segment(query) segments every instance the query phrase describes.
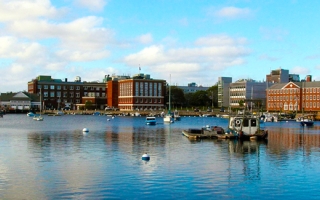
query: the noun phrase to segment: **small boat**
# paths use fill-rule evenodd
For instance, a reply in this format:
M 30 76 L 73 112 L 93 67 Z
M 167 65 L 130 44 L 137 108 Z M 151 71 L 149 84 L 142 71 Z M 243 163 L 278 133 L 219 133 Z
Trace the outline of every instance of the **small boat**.
M 29 117 L 34 117 L 35 115 L 36 114 L 32 112 L 28 112 L 27 115 Z
M 302 118 L 298 118 L 297 121 L 298 122 L 300 122 L 300 125 L 303 126 L 308 126 L 309 127 L 314 125 L 314 121 L 312 119 L 306 118 L 300 117 Z
M 238 136 L 239 139 L 267 139 L 268 133 L 268 131 L 261 129 L 260 124 L 260 118 L 255 116 L 249 115 L 243 115 L 245 116 L 239 115 L 241 116 L 231 116 L 229 119 L 228 130 L 229 128 L 228 132 Z
M 176 109 L 173 114 L 174 120 L 176 121 L 180 121 L 181 119 L 181 118 L 178 111 Z
M 40 114 L 39 116 L 35 116 L 34 115 L 33 120 L 38 121 L 43 121 L 43 118 Z
M 156 125 L 156 117 L 151 116 L 147 116 L 149 117 L 146 117 L 145 123 L 148 125 Z
M 33 120 L 38 121 L 43 121 L 44 118 L 41 116 L 42 108 L 41 102 L 40 104 L 40 114 L 39 115 L 35 115 L 33 116 Z M 41 99 L 42 95 L 41 94 L 41 88 L 40 90 L 40 103 L 41 101 L 42 103 Z
M 228 139 L 233 139 L 237 138 L 237 136 L 232 134 L 227 134 L 222 127 L 218 126 L 210 126 L 208 125 L 204 128 L 199 129 L 191 128 L 187 130 L 183 130 L 182 133 L 185 136 L 191 139 L 196 139 L 209 138 Z

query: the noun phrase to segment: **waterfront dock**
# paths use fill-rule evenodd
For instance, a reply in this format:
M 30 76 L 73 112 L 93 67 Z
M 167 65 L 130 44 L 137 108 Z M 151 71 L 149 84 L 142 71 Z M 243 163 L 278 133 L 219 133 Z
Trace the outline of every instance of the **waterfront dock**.
M 187 130 L 183 130 L 182 133 L 185 136 L 190 139 L 225 139 L 236 139 L 237 137 L 237 136 L 230 134 L 219 134 L 215 131 L 209 131 L 201 129 L 189 129 Z

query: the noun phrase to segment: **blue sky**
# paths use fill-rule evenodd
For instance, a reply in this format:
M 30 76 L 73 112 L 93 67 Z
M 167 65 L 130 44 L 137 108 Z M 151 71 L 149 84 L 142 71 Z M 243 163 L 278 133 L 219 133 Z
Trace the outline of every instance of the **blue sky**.
M 50 75 L 54 78 L 72 80 L 79 75 L 83 81 L 102 81 L 105 74 L 132 75 L 139 73 L 139 65 L 143 74 L 150 74 L 152 78 L 171 80 L 171 84 L 184 85 L 193 82 L 205 86 L 213 86 L 219 76 L 233 77 L 233 81 L 245 78 L 249 78 L 259 81 L 264 81 L 266 75 L 272 70 L 280 68 L 288 69 L 290 73 L 299 74 L 302 79 L 307 75 L 312 75 L 313 80 L 320 81 L 320 27 L 320 11 L 319 13 L 320 1 L 278 0 L 257 1 L 245 0 L 214 1 L 208 0 L 185 1 L 181 0 L 89 0 L 0 0 L 0 92 L 27 90 L 27 82 L 41 75 Z

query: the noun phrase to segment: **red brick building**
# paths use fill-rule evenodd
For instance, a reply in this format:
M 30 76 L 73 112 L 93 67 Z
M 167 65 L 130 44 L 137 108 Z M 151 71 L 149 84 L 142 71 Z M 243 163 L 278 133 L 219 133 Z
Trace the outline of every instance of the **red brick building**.
M 313 82 L 291 82 L 287 83 L 275 84 L 266 90 L 266 107 L 267 111 L 272 111 L 287 112 L 285 111 L 300 112 L 305 111 L 307 112 L 320 111 L 320 81 L 315 81 Z
M 166 80 L 155 79 L 151 79 L 149 75 L 139 74 L 133 77 L 119 80 L 115 79 L 108 81 L 108 107 L 117 107 L 121 110 L 147 110 L 145 109 L 159 110 L 163 109 L 165 104 L 166 84 Z

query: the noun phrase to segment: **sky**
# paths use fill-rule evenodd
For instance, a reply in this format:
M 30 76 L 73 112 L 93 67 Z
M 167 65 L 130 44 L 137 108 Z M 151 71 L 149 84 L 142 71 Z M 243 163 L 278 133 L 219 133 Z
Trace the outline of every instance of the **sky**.
M 264 82 L 268 73 L 279 68 L 286 69 L 291 73 L 300 75 L 300 79 L 304 79 L 306 75 L 312 75 L 312 80 L 320 81 L 320 1 L 286 0 L 214 0 L 89 0 L 0 0 L 0 93 L 9 92 L 27 91 L 27 83 L 40 75 L 49 75 L 53 78 L 72 81 L 79 75 L 82 81 L 102 81 L 105 75 L 134 75 L 139 73 L 148 74 L 154 79 L 163 79 L 174 85 L 184 86 L 192 82 L 207 87 L 215 85 L 219 77 L 232 77 L 233 82 L 240 79 L 252 79 Z

